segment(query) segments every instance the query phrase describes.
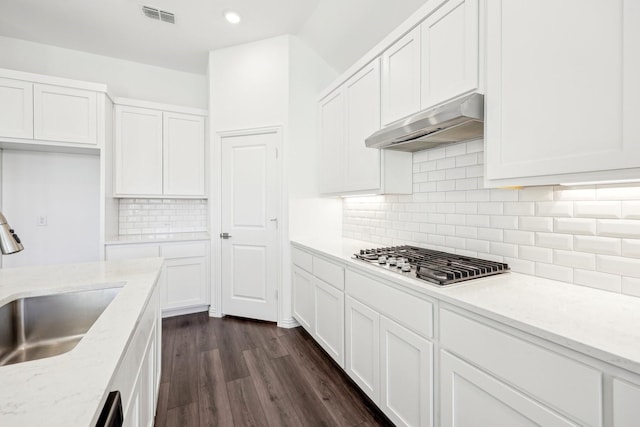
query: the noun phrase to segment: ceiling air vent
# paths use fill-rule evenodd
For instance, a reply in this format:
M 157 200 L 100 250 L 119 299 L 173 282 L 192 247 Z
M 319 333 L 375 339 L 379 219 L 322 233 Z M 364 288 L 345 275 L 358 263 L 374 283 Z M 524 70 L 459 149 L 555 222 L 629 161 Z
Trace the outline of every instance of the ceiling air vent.
M 156 9 L 148 6 L 142 6 L 142 10 L 145 16 L 151 19 L 158 20 L 169 23 L 174 24 L 175 22 L 175 16 L 173 13 Z

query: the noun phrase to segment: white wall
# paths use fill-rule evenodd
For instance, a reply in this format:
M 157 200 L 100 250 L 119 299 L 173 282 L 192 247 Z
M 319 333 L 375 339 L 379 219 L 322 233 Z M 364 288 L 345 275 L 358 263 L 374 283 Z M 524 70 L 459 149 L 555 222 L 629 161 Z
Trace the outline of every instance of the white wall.
M 21 239 L 25 249 L 19 253 L 3 256 L 2 263 L 3 267 L 9 267 L 91 261 L 99 261 L 99 210 L 99 157 L 90 155 L 54 153 L 30 151 L 2 150 L 2 210 L 11 226 Z M 38 216 L 47 216 L 47 226 L 37 226 Z
M 207 108 L 207 76 L 189 73 L 78 51 L 6 37 L 0 37 L 0 67 L 21 71 L 107 84 L 111 96 L 124 97 L 199 108 Z
M 299 37 L 290 37 L 290 81 L 289 102 L 290 106 L 287 154 L 287 165 L 289 209 L 289 234 L 292 239 L 313 235 L 339 238 L 342 228 L 342 200 L 338 198 L 331 199 L 319 198 L 319 161 L 320 151 L 317 142 L 318 129 L 317 104 L 319 94 L 337 77 L 336 72 L 326 64 L 324 60 Z

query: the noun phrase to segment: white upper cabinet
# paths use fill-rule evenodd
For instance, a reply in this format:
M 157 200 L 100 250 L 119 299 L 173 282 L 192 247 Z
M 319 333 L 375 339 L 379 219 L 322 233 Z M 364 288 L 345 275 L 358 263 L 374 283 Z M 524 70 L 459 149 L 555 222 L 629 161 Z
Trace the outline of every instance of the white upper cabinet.
M 162 137 L 162 111 L 119 105 L 115 109 L 115 190 L 116 194 L 139 195 L 162 195 L 162 160 L 163 156 Z
M 421 107 L 424 109 L 478 88 L 478 68 L 479 46 L 478 29 L 479 23 L 478 0 L 449 0 L 421 24 Z
M 384 126 L 420 110 L 421 103 L 420 98 L 420 78 L 421 74 L 420 65 L 421 44 L 420 35 L 420 27 L 417 27 L 395 43 L 382 54 L 382 122 Z
M 0 78 L 0 135 L 13 138 L 33 138 L 33 84 L 29 82 Z
M 379 59 L 368 64 L 345 83 L 320 101 L 320 139 L 322 154 L 322 161 L 320 172 L 321 192 L 325 194 L 340 195 L 353 194 L 412 193 L 412 157 L 410 153 L 383 151 L 366 147 L 365 139 L 380 128 L 380 70 Z
M 337 193 L 344 189 L 344 168 L 343 164 L 345 147 L 344 146 L 345 137 L 344 130 L 344 98 L 342 90 L 338 89 L 319 102 L 320 131 L 321 161 L 319 171 L 320 192 L 324 194 Z
M 86 90 L 39 84 L 35 84 L 33 92 L 34 102 L 34 139 L 97 145 L 97 101 L 96 92 Z
M 119 197 L 138 196 L 161 197 L 184 197 L 201 198 L 206 197 L 205 183 L 206 179 L 206 144 L 205 117 L 201 114 L 194 114 L 141 107 L 137 105 L 149 106 L 151 103 L 128 100 L 129 105 L 121 104 L 115 106 L 115 195 Z
M 364 143 L 365 139 L 380 128 L 380 72 L 379 61 L 376 60 L 347 82 L 344 87 L 345 94 L 346 124 L 346 189 L 354 191 L 361 190 L 374 190 L 380 188 L 380 160 L 381 154 L 380 150 L 368 148 Z
M 205 194 L 205 122 L 204 117 L 178 113 L 164 112 L 163 117 L 163 133 L 164 137 L 163 154 L 163 190 L 165 195 L 197 196 Z
M 487 60 L 486 163 L 486 176 L 489 185 L 528 185 L 638 178 L 640 162 L 640 85 L 640 5 L 636 0 L 596 1 L 584 2 L 576 1 L 560 2 L 549 0 L 533 2 L 522 0 L 496 1 L 487 2 Z
M 105 119 L 103 107 L 107 102 L 105 85 L 21 72 L 12 70 L 0 69 L 0 140 L 4 143 L 46 146 L 74 147 L 96 149 L 103 145 L 104 133 L 100 133 L 104 128 Z

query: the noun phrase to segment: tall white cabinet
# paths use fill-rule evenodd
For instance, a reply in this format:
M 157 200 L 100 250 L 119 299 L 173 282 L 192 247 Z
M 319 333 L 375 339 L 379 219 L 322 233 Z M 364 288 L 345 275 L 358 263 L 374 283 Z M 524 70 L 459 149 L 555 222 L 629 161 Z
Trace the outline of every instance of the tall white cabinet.
M 640 6 L 633 0 L 570 2 L 510 0 L 486 2 L 487 49 L 486 170 L 488 185 L 529 185 L 637 178 L 640 165 L 640 121 L 636 118 L 640 112 L 640 28 Z
M 206 157 L 207 152 L 205 126 L 206 111 L 176 107 L 174 111 L 168 106 L 130 100 L 117 99 L 115 109 L 115 145 L 114 154 L 115 196 L 120 197 L 178 197 L 201 198 L 206 197 Z

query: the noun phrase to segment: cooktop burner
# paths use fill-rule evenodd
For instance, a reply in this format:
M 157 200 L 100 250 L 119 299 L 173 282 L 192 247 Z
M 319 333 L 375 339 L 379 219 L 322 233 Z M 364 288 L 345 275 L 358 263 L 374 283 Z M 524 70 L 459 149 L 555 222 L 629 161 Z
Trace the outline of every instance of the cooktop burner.
M 353 256 L 360 260 L 375 264 L 386 269 L 424 280 L 442 286 L 482 277 L 508 272 L 509 268 L 507 264 L 417 247 L 405 245 L 401 246 L 361 250 Z

